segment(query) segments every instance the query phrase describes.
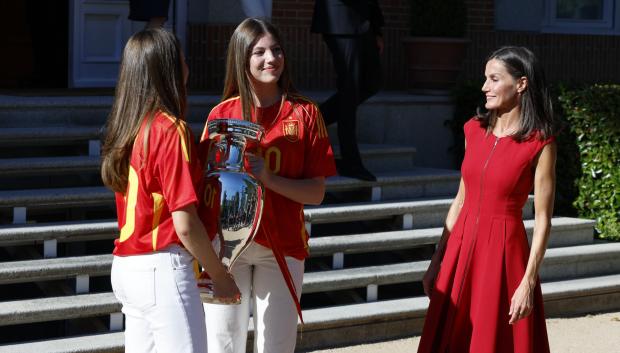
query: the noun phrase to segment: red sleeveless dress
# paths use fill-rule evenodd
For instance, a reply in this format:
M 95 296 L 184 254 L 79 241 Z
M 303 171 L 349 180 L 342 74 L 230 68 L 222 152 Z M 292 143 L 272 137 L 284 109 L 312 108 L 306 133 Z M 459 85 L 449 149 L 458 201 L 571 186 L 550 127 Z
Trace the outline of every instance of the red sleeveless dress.
M 439 273 L 431 297 L 418 353 L 549 353 L 549 348 L 543 306 L 542 295 L 539 280 L 535 288 L 533 313 L 509 326 L 509 311 L 511 298 L 523 278 L 526 268 L 530 250 L 522 218 L 522 209 L 533 187 L 534 178 L 533 161 L 545 145 L 553 141 L 553 137 L 542 141 L 534 137 L 520 143 L 509 137 L 499 138 L 485 131 L 477 120 L 471 119 L 465 125 L 466 152 L 461 170 L 465 186 L 465 200 L 448 242 Z

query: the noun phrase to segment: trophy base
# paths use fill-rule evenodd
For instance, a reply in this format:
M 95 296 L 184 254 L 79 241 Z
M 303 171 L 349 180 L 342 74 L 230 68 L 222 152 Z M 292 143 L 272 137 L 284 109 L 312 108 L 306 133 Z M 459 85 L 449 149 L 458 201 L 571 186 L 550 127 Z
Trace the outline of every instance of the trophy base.
M 207 273 L 203 271 L 200 276 L 198 280 L 198 287 L 200 295 L 201 301 L 204 303 L 212 304 L 231 305 L 239 305 L 241 302 L 241 295 L 240 295 L 232 301 L 231 298 L 226 298 L 216 297 L 213 290 L 213 281 L 209 278 Z
M 201 291 L 200 296 L 202 302 L 205 303 L 210 304 L 231 305 L 239 305 L 241 302 L 241 298 L 240 296 L 233 301 L 227 300 L 219 297 L 215 297 L 212 292 L 210 293 L 206 293 Z

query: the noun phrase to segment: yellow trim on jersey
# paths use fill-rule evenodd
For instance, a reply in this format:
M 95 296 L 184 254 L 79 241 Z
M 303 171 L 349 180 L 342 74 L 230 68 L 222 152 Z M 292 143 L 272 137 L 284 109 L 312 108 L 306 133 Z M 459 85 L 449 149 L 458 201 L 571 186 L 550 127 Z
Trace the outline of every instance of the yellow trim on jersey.
M 129 168 L 128 187 L 128 191 L 125 197 L 126 207 L 125 225 L 121 228 L 120 233 L 119 241 L 123 242 L 130 238 L 134 232 L 135 228 L 135 211 L 137 203 L 137 197 L 139 184 L 137 172 L 130 164 Z
M 192 260 L 194 274 L 196 279 L 198 280 L 200 276 L 201 272 L 201 267 L 199 263 L 195 258 L 193 261 Z
M 233 97 L 232 97 L 222 101 L 216 105 L 216 107 L 222 104 L 236 99 L 240 99 L 240 96 L 235 96 Z
M 302 241 L 304 245 L 304 248 L 307 252 L 309 248 L 309 237 L 305 227 L 305 219 L 303 209 L 303 207 L 301 211 L 300 210 L 301 226 L 301 235 Z
M 202 133 L 200 138 L 200 142 L 202 142 L 209 137 L 205 135 L 208 133 L 208 121 L 205 121 L 205 125 L 204 125 Z
M 191 149 L 190 149 L 187 141 L 191 140 L 189 139 L 189 131 L 185 121 L 181 120 L 182 119 L 177 119 L 162 111 L 161 110 L 162 115 L 163 115 L 174 123 L 177 129 L 177 131 L 181 139 L 181 145 L 182 149 L 185 159 L 189 164 L 190 160 L 190 153 Z
M 327 138 L 328 134 L 326 126 L 322 115 L 320 111 L 317 108 L 317 115 L 316 122 L 318 131 L 318 135 L 319 139 Z
M 240 96 L 236 96 L 227 99 L 220 102 L 215 106 L 211 109 L 206 119 L 205 120 L 205 127 L 204 125 L 203 131 L 201 135 L 200 142 L 201 142 L 208 138 L 209 137 L 205 135 L 208 133 L 208 118 L 214 110 L 224 103 L 237 99 L 240 99 Z
M 152 233 L 152 242 L 153 250 L 156 251 L 157 249 L 157 240 L 159 227 L 159 223 L 160 219 L 163 209 L 164 202 L 163 195 L 158 193 L 152 193 L 152 197 L 154 202 L 153 205 L 153 210 Z
M 188 163 L 190 162 L 190 153 L 191 149 L 189 147 L 188 142 L 190 139 L 188 135 L 189 135 L 189 133 L 186 125 L 184 123 L 182 129 L 181 126 L 177 126 L 177 131 L 179 134 L 182 141 L 181 142 L 183 151 L 185 158 Z
M 319 105 L 315 102 L 315 101 L 308 97 L 304 95 L 297 93 L 289 93 L 287 96 L 288 99 L 293 99 L 302 100 L 312 104 L 312 105 L 317 106 Z

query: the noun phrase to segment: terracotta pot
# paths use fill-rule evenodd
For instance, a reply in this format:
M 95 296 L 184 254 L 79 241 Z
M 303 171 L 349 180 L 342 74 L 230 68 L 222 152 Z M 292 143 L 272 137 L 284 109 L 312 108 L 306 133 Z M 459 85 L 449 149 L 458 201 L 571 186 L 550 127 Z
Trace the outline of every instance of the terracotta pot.
M 470 41 L 469 39 L 457 38 L 421 37 L 405 37 L 403 41 L 408 58 L 409 68 L 409 81 L 413 89 L 423 89 L 444 90 L 453 87 L 456 81 L 466 54 L 466 48 Z

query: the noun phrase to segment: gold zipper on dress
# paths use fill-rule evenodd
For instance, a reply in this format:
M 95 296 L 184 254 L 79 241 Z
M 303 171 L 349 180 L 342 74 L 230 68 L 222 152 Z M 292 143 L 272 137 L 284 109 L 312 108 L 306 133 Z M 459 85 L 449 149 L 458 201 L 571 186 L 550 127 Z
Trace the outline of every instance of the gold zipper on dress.
M 485 174 L 489 161 L 494 153 L 494 152 L 499 140 L 499 137 L 495 137 L 495 141 L 482 169 L 480 189 L 478 207 L 476 218 L 474 236 L 468 251 L 467 261 L 464 273 L 464 276 L 459 289 L 459 294 L 457 297 L 457 308 L 460 302 L 462 288 L 465 280 L 465 277 L 469 271 L 469 268 L 471 261 L 472 252 L 476 242 L 478 230 L 478 226 L 482 199 L 484 182 L 484 178 Z
M 481 204 L 483 194 L 484 180 L 485 173 L 490 159 L 494 152 L 499 140 L 499 137 L 495 137 L 495 141 L 491 150 L 487 158 L 483 167 L 481 176 L 480 180 L 480 189 L 478 207 L 476 218 L 476 225 L 478 224 Z

